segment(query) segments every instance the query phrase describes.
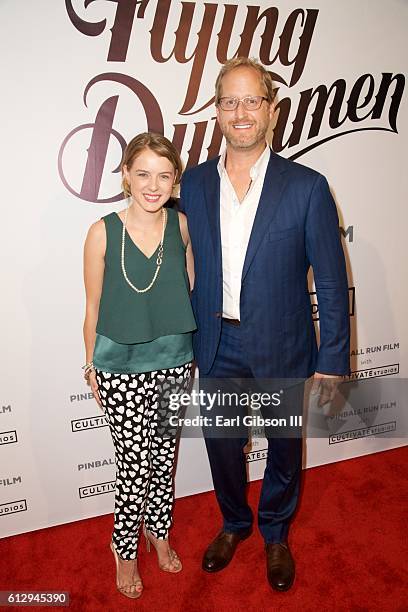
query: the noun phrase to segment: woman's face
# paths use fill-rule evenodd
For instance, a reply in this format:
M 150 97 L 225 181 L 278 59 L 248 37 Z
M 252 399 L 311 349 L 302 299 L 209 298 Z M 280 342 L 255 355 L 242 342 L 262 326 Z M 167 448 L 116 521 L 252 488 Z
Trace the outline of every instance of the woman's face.
M 167 158 L 158 155 L 150 149 L 146 148 L 135 158 L 130 168 L 125 166 L 123 170 L 126 179 L 130 186 L 133 202 L 137 206 L 141 207 L 145 212 L 156 212 L 161 209 L 171 196 L 175 180 L 175 170 L 171 162 Z

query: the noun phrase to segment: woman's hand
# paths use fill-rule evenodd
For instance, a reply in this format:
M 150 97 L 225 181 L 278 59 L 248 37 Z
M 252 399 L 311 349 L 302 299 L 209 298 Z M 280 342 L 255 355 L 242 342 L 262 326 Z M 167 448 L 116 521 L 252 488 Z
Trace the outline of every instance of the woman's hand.
M 96 378 L 96 374 L 94 370 L 92 370 L 89 375 L 88 379 L 87 380 L 87 384 L 90 385 L 93 395 L 99 407 L 103 410 L 103 408 L 99 392 L 98 384 Z

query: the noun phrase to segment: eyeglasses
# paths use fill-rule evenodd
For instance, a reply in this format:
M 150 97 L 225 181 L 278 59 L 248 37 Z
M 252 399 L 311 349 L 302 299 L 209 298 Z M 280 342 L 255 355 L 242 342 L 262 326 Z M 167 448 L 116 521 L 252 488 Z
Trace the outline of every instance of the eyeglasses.
M 239 99 L 236 97 L 221 97 L 218 102 L 218 106 L 225 111 L 232 111 L 236 110 L 240 102 L 241 102 L 246 110 L 253 111 L 257 110 L 261 107 L 263 100 L 267 101 L 267 98 L 262 96 L 248 96 L 241 99 Z

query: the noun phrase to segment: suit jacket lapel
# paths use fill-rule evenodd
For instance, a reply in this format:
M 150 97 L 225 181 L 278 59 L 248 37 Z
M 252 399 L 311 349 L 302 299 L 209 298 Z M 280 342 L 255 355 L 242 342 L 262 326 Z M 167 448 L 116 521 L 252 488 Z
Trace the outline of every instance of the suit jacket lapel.
M 286 181 L 284 168 L 282 166 L 280 158 L 272 150 L 271 153 L 255 218 L 246 254 L 242 275 L 243 280 L 263 239 L 265 234 L 269 229 L 272 221 L 277 211 Z
M 208 168 L 208 174 L 206 178 L 204 191 L 208 218 L 209 222 L 210 232 L 215 256 L 218 261 L 220 268 L 221 266 L 221 245 L 220 222 L 220 179 L 217 167 L 219 157 L 218 159 L 214 160 L 216 163 Z

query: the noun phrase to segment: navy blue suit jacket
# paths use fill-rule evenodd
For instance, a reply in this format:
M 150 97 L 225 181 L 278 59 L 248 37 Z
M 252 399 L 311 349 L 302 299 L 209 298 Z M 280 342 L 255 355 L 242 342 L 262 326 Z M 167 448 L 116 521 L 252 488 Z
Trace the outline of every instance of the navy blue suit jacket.
M 258 378 L 305 378 L 316 372 L 342 375 L 349 373 L 349 313 L 348 290 L 345 261 L 340 238 L 336 207 L 325 178 L 314 170 L 283 158 L 272 151 L 247 251 L 242 274 L 240 304 L 241 332 L 244 347 L 253 375 Z M 220 180 L 217 168 L 219 157 L 184 172 L 181 189 L 181 208 L 186 213 L 195 261 L 195 285 L 192 294 L 192 302 L 198 329 L 194 336 L 195 357 L 200 370 L 205 375 L 212 367 L 220 338 L 223 294 L 220 228 Z M 310 265 L 313 269 L 318 302 L 320 325 L 320 346 L 317 346 L 307 279 Z

